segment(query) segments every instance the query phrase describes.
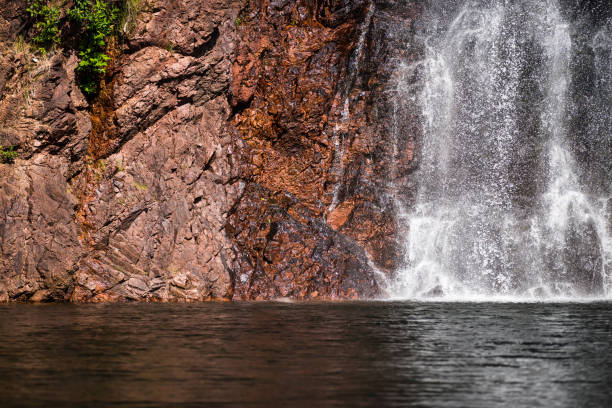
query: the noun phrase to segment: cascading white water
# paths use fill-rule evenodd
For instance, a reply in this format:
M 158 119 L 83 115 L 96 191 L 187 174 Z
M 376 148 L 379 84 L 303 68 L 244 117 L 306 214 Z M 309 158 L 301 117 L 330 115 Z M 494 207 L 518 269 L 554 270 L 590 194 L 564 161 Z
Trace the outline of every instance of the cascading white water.
M 406 229 L 405 263 L 392 289 L 393 296 L 408 298 L 435 296 L 462 297 L 485 296 L 533 296 L 538 297 L 611 296 L 612 239 L 610 220 L 610 180 L 601 180 L 610 176 L 610 110 L 610 38 L 606 23 L 587 45 L 594 56 L 592 74 L 597 85 L 590 108 L 595 124 L 584 131 L 584 140 L 600 140 L 600 149 L 609 149 L 597 157 L 599 164 L 598 182 L 603 188 L 594 188 L 574 157 L 571 143 L 579 138 L 572 131 L 572 123 L 582 120 L 577 113 L 581 100 L 572 93 L 576 89 L 575 56 L 579 45 L 573 43 L 573 26 L 564 16 L 557 0 L 466 1 L 460 6 L 441 0 L 429 0 L 423 31 L 425 59 L 418 66 L 423 80 L 420 98 L 423 126 L 417 176 L 418 190 L 414 206 L 402 209 L 399 219 Z M 401 91 L 408 88 L 398 83 L 398 100 L 409 98 Z

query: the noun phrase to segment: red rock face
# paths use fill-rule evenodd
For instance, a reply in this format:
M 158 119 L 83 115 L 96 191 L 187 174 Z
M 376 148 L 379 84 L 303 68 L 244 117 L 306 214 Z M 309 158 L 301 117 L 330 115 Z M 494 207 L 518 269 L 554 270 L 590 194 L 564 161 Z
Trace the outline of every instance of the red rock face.
M 28 19 L 11 6 L 0 6 L 0 16 L 15 32 L 1 31 L 0 96 L 1 144 L 19 146 L 20 155 L 15 164 L 0 164 L 0 213 L 4 219 L 0 232 L 0 300 L 146 301 L 188 301 L 218 299 L 340 299 L 369 298 L 381 295 L 380 275 L 391 275 L 401 256 L 396 234 L 393 180 L 407 180 L 415 164 L 413 156 L 417 117 L 410 109 L 401 111 L 407 127 L 391 141 L 389 89 L 395 73 L 385 62 L 406 49 L 400 41 L 391 46 L 385 42 L 394 19 L 412 20 L 418 12 L 417 5 L 362 1 L 301 1 L 175 0 L 145 5 L 127 42 L 116 46 L 117 54 L 97 100 L 87 103 L 73 80 L 77 57 L 67 48 L 44 61 L 32 62 L 33 55 L 12 46 L 17 33 L 28 37 Z M 410 191 L 400 193 L 409 200 Z M 25 98 L 27 105 L 14 103 Z
M 249 148 L 247 189 L 230 217 L 228 232 L 238 246 L 240 254 L 249 254 L 236 268 L 235 298 L 271 298 L 276 296 L 309 297 L 309 293 L 331 297 L 371 297 L 381 292 L 375 276 L 382 274 L 391 275 L 402 255 L 396 235 L 394 194 L 404 194 L 388 189 L 395 179 L 405 178 L 414 168 L 413 153 L 416 127 L 403 131 L 392 144 L 388 112 L 375 112 L 376 105 L 384 110 L 393 72 L 383 62 L 399 50 L 384 45 L 392 19 L 411 20 L 419 9 L 412 3 L 400 5 L 365 1 L 316 3 L 302 2 L 253 2 L 243 10 L 238 34 L 240 40 L 233 68 L 232 101 L 236 114 L 234 124 Z M 401 112 L 416 123 L 416 114 Z M 316 246 L 316 242 L 334 242 L 329 246 Z M 392 160 L 405 164 L 392 168 Z
M 73 161 L 86 151 L 87 136 L 91 128 L 85 101 L 74 81 L 75 58 L 53 53 L 43 58 L 34 56 L 17 46 L 9 48 L 5 43 L 0 43 L 0 143 L 4 146 L 17 146 L 19 155 L 14 164 L 0 164 L 0 301 L 32 299 L 38 301 L 50 299 L 64 300 L 68 298 L 73 286 L 72 274 L 77 266 L 81 251 L 78 235 L 79 228 L 74 221 L 74 213 L 79 199 L 66 180 L 84 164 Z
M 112 94 L 109 102 L 114 113 L 115 131 L 101 135 L 115 148 L 98 159 L 94 178 L 85 184 L 95 187 L 83 204 L 83 223 L 87 225 L 86 240 L 87 249 L 75 274 L 76 288 L 71 300 L 79 301 L 138 300 L 164 301 L 171 300 L 189 301 L 230 298 L 232 282 L 226 265 L 232 262 L 234 255 L 224 230 L 227 213 L 239 195 L 243 185 L 235 174 L 235 151 L 240 142 L 233 139 L 227 120 L 231 112 L 227 95 L 230 83 L 232 50 L 236 41 L 233 20 L 241 5 L 234 1 L 184 1 L 165 2 L 143 11 L 134 33 L 117 62 L 112 81 Z
M 299 2 L 282 5 L 258 4 L 253 2 L 242 12 L 243 22 L 238 29 L 240 40 L 233 69 L 232 103 L 239 111 L 233 121 L 249 148 L 248 164 L 251 177 L 246 181 L 254 186 L 246 190 L 230 220 L 230 225 L 240 253 L 247 253 L 249 262 L 238 263 L 234 298 L 269 298 L 277 296 L 310 297 L 312 293 L 329 297 L 372 296 L 376 286 L 372 270 L 364 260 L 367 254 L 350 239 L 332 230 L 342 225 L 324 222 L 331 204 L 338 175 L 333 173 L 336 151 L 329 130 L 334 118 L 330 118 L 339 102 L 337 91 L 347 66 L 359 25 L 367 10 L 367 3 L 357 4 L 345 15 L 333 16 L 333 5 L 321 8 Z M 359 273 L 375 288 L 364 285 L 347 286 L 345 279 Z

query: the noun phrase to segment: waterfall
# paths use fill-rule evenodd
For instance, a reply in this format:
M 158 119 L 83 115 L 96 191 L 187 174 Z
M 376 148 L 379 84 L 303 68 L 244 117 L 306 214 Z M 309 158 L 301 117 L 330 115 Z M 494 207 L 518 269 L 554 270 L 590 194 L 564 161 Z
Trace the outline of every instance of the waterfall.
M 612 295 L 611 177 L 612 173 L 610 106 L 612 99 L 610 18 L 596 23 L 582 21 L 556 0 L 499 0 L 459 1 L 429 0 L 420 33 L 424 57 L 418 65 L 421 81 L 419 101 L 422 115 L 422 136 L 419 142 L 418 169 L 414 174 L 419 188 L 412 206 L 400 206 L 399 222 L 405 229 L 405 259 L 392 290 L 396 298 L 442 297 L 600 297 Z M 409 98 L 408 87 L 398 83 L 398 104 Z

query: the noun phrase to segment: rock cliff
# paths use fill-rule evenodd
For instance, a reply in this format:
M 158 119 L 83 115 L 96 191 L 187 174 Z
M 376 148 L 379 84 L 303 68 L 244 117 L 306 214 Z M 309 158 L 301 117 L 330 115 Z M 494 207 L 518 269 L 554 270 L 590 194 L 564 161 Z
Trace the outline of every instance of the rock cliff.
M 202 0 L 142 1 L 135 20 L 119 40 L 108 43 L 112 61 L 95 98 L 85 99 L 75 81 L 78 58 L 66 37 L 59 48 L 44 55 L 33 52 L 27 41 L 33 31 L 26 0 L 0 3 L 0 144 L 18 148 L 16 162 L 0 164 L 0 301 L 175 301 L 272 299 L 276 298 L 315 299 L 369 298 L 379 296 L 401 257 L 396 231 L 393 179 L 408 177 L 416 162 L 413 155 L 417 116 L 406 106 L 398 113 L 388 100 L 395 74 L 385 62 L 411 51 L 402 38 L 393 38 L 391 27 L 395 19 L 412 20 L 419 11 L 417 2 L 358 1 Z M 406 118 L 406 128 L 395 133 L 385 118 L 397 113 Z

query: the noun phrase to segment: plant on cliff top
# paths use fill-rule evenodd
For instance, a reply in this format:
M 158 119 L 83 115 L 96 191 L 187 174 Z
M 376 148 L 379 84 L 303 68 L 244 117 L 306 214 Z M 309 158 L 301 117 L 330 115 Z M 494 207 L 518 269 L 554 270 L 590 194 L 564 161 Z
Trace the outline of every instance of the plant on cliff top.
M 119 9 L 108 4 L 108 0 L 75 0 L 75 5 L 64 14 L 80 28 L 82 36 L 77 50 L 80 60 L 77 67 L 78 81 L 81 89 L 88 97 L 96 94 L 101 76 L 105 74 L 110 58 L 106 53 L 107 38 L 116 33 L 115 26 L 119 20 Z M 27 10 L 35 20 L 36 34 L 33 38 L 43 52 L 47 48 L 60 43 L 61 35 L 60 27 L 62 10 L 51 1 L 47 0 L 30 0 L 30 6 Z M 129 5 L 137 5 L 140 0 L 126 0 L 125 10 L 131 10 Z
M 60 19 L 60 11 L 59 7 L 52 5 L 49 1 L 39 0 L 32 0 L 30 6 L 27 10 L 31 16 L 35 19 L 36 34 L 33 38 L 33 41 L 39 45 L 43 51 L 47 48 L 60 42 L 61 30 L 59 27 Z
M 77 69 L 81 89 L 86 95 L 91 96 L 97 92 L 100 77 L 105 74 L 110 58 L 106 53 L 106 40 L 114 31 L 116 23 L 119 17 L 119 10 L 111 6 L 100 0 L 76 0 L 75 6 L 66 13 L 70 19 L 84 25 L 84 35 L 82 39 L 79 54 L 80 60 Z

